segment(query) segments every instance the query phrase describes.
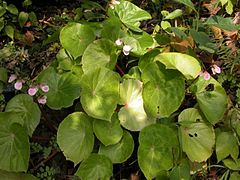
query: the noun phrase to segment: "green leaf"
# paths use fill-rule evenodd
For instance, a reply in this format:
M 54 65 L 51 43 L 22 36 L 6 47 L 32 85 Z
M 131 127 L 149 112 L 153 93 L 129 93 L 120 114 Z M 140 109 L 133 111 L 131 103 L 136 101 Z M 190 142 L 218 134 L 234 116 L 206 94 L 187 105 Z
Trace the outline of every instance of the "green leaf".
M 215 143 L 215 136 L 213 128 L 209 125 L 206 124 L 203 120 L 197 109 L 191 108 L 183 110 L 178 118 L 178 120 L 180 124 L 179 133 L 180 131 L 180 139 L 182 146 L 183 151 L 187 154 L 188 158 L 193 162 L 194 161 L 201 162 L 206 160 L 211 156 L 213 147 Z
M 161 21 L 161 27 L 164 31 L 165 30 L 169 28 L 171 28 L 171 24 L 167 21 Z
M 142 73 L 142 79 L 144 83 L 143 92 L 144 107 L 147 113 L 151 117 L 167 117 L 177 110 L 181 104 L 184 98 L 185 94 L 185 85 L 183 76 L 178 71 L 169 69 L 165 69 L 164 65 L 155 63 L 149 63 L 144 69 Z
M 240 174 L 237 172 L 232 172 L 230 176 L 229 180 L 239 180 L 240 178 Z
M 134 142 L 132 137 L 130 133 L 126 131 L 125 130 L 122 139 L 118 143 L 113 145 L 105 146 L 101 144 L 99 150 L 99 154 L 103 154 L 104 155 L 110 159 L 111 159 L 112 163 L 122 163 L 126 161 L 131 155 L 133 153 L 134 147 Z
M 33 133 L 38 124 L 39 124 L 40 120 L 41 113 L 39 108 L 38 106 L 33 100 L 31 96 L 24 94 L 20 94 L 15 96 L 8 102 L 8 103 L 6 107 L 5 112 L 17 113 L 22 117 L 17 122 L 21 124 L 27 129 L 27 132 L 29 136 L 32 136 Z
M 6 83 L 8 79 L 7 69 L 2 67 L 0 67 L 0 81 L 3 81 L 1 82 Z
M 37 180 L 39 179 L 34 176 L 30 174 L 21 173 L 11 172 L 6 171 L 2 170 L 0 170 L 0 174 L 1 180 Z
M 151 15 L 146 11 L 139 8 L 139 7 L 128 1 L 120 1 L 120 4 L 114 6 L 114 10 L 118 16 L 122 23 L 132 30 L 138 32 L 142 32 L 142 31 L 139 27 L 140 23 L 139 21 L 151 19 Z
M 226 167 L 232 170 L 236 171 L 240 171 L 240 159 L 235 160 L 228 158 L 229 159 L 224 159 L 223 162 Z
M 106 120 L 107 121 L 111 121 L 111 117 L 113 114 L 117 106 L 117 104 L 119 100 L 119 82 L 120 78 L 118 74 L 106 68 L 102 67 L 88 72 L 82 76 L 81 83 L 82 90 L 81 94 L 81 98 L 80 100 L 83 108 L 88 115 L 98 119 Z
M 234 133 L 228 132 L 222 132 L 218 134 L 216 140 L 216 153 L 218 162 L 219 162 L 230 155 L 232 158 L 236 160 L 238 158 L 239 152 L 238 142 L 237 138 L 232 134 Z
M 139 138 L 139 143 L 140 145 L 138 151 L 138 161 L 140 168 L 143 172 L 146 178 L 148 179 L 152 179 L 158 175 L 162 170 L 168 170 L 172 168 L 173 166 L 174 159 L 178 156 L 177 150 L 179 149 L 178 138 L 177 140 L 176 132 L 166 125 L 160 124 L 154 124 L 144 128 L 140 133 Z
M 15 5 L 11 4 L 7 6 L 6 9 L 7 10 L 12 14 L 14 15 L 18 15 L 18 10 Z
M 2 155 L 0 161 L 0 169 L 2 170 L 19 172 L 22 171 L 26 172 L 28 168 L 28 163 L 30 155 L 30 147 L 29 143 L 28 136 L 24 128 L 20 125 L 16 123 L 9 125 L 9 124 L 6 120 L 8 119 L 1 119 L 0 122 L 1 126 L 0 127 L 0 145 L 1 143 L 0 150 L 0 154 Z
M 1 17 L 6 13 L 6 9 L 1 6 L 0 7 L 0 17 Z
M 163 18 L 165 19 L 172 19 L 170 20 L 175 19 L 178 17 L 182 16 L 182 14 L 183 14 L 181 9 L 177 9 L 175 10 L 167 15 L 167 16 Z
M 190 166 L 188 160 L 184 159 L 178 166 L 174 167 L 170 173 L 170 180 L 189 180 L 191 179 L 190 172 Z
M 186 78 L 187 79 L 194 79 L 198 76 L 201 69 L 200 62 L 199 64 L 198 60 L 193 57 L 186 54 L 171 52 L 169 53 L 162 53 L 157 56 L 156 57 L 154 61 L 158 61 L 162 63 L 166 66 L 167 69 L 176 69 L 182 73 Z
M 60 109 L 64 107 L 68 107 L 72 105 L 74 100 L 80 96 L 80 89 L 79 74 L 74 75 L 73 73 L 69 72 L 63 73 L 61 74 L 56 72 L 56 70 L 52 67 L 50 67 L 42 71 L 38 77 L 37 81 L 41 83 L 46 83 L 49 87 L 49 91 L 50 92 L 46 93 L 47 99 L 47 104 L 50 108 L 55 109 Z
M 196 10 L 194 5 L 191 0 L 175 0 L 176 2 L 181 3 L 185 5 L 193 10 L 198 13 L 197 10 Z
M 98 120 L 94 120 L 93 125 L 93 129 L 96 136 L 105 146 L 118 143 L 121 139 L 123 135 L 123 130 L 120 125 L 118 118 L 116 113 L 112 115 L 111 122 L 110 122 Z
M 22 11 L 19 13 L 18 20 L 20 27 L 23 27 L 26 22 L 27 22 L 29 15 L 28 13 Z
M 13 26 L 9 25 L 7 25 L 7 27 L 6 25 L 4 29 L 6 34 L 6 35 L 12 39 L 13 41 L 14 37 L 14 31 L 15 31 Z
M 92 69 L 96 69 L 98 67 L 106 67 L 112 70 L 116 67 L 115 66 L 117 59 L 117 49 L 115 45 L 112 41 L 105 39 L 99 39 L 101 40 L 97 40 L 90 44 L 86 49 L 83 54 L 82 60 L 83 70 L 85 72 Z
M 223 87 L 213 78 L 207 81 L 201 76 L 200 76 L 196 82 L 190 87 L 190 89 L 195 95 L 199 106 L 206 118 L 211 124 L 215 124 L 220 120 L 221 120 L 224 114 L 227 109 L 227 96 L 225 91 Z M 207 89 L 210 88 L 210 90 Z
M 4 20 L 2 19 L 0 19 L 0 33 L 4 27 Z
M 142 88 L 142 82 L 138 80 L 130 79 L 122 81 L 124 82 L 120 84 L 120 100 L 122 105 L 125 105 L 120 110 L 118 114 L 119 119 L 122 126 L 129 130 L 134 131 L 139 131 L 146 126 L 155 122 L 155 119 L 149 119 L 147 116 L 143 107 Z
M 225 18 L 221 16 L 211 16 L 211 18 L 210 16 L 204 24 L 211 26 L 215 26 L 221 29 L 231 31 L 240 29 L 233 23 L 233 22 L 232 18 Z
M 29 19 L 35 27 L 36 26 L 38 25 L 38 20 L 36 15 L 33 11 L 29 13 Z M 61 29 L 57 30 L 57 31 L 59 35 L 60 30 Z M 58 38 L 58 40 L 59 40 L 59 39 Z
M 145 67 L 147 67 L 149 63 L 154 62 L 155 57 L 161 53 L 159 49 L 153 49 L 153 50 L 147 53 L 140 57 L 139 63 L 138 66 L 141 72 L 143 71 Z
M 69 24 L 62 29 L 60 33 L 60 41 L 62 45 L 65 49 L 71 53 L 71 54 L 75 59 L 83 54 L 84 51 L 90 43 L 94 41 L 95 37 L 95 35 L 91 28 L 87 25 L 85 25 L 77 23 L 73 23 Z
M 231 0 L 220 0 L 220 1 L 222 5 L 222 6 L 227 5 L 225 6 L 226 12 L 230 15 L 231 15 L 233 11 L 233 5 Z
M 91 154 L 88 159 L 84 160 L 80 165 L 80 166 L 75 174 L 81 178 L 81 180 L 109 180 L 112 175 L 113 168 L 110 159 L 103 155 L 95 154 Z
M 91 121 L 92 121 L 92 118 L 81 112 L 76 112 L 69 115 L 60 123 L 57 134 L 57 142 L 59 146 L 66 158 L 66 159 L 70 160 L 74 162 L 74 164 L 77 164 L 88 157 L 91 153 L 93 149 L 94 142 L 94 138 Z

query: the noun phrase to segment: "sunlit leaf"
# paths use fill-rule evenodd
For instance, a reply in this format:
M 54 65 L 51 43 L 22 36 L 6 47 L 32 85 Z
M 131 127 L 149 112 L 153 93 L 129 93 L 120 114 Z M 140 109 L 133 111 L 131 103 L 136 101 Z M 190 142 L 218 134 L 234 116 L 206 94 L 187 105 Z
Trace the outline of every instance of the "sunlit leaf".
M 7 25 L 7 27 L 6 25 L 4 29 L 6 34 L 6 35 L 12 39 L 13 41 L 14 37 L 14 31 L 15 31 L 13 26 L 9 25 Z
M 10 13 L 14 15 L 18 15 L 18 10 L 15 5 L 11 4 L 6 7 L 6 8 Z
M 34 176 L 30 174 L 22 173 L 10 172 L 2 170 L 0 170 L 0 174 L 1 180 L 37 180 L 39 179 Z
M 199 113 L 197 109 L 191 108 L 183 110 L 178 118 L 178 122 L 180 123 L 179 133 L 180 131 L 180 139 L 182 146 L 183 151 L 187 154 L 188 158 L 193 162 L 195 161 L 197 162 L 201 162 L 207 160 L 212 154 L 213 147 L 215 143 L 215 136 L 213 128 L 209 125 L 204 122 L 203 119 Z
M 101 144 L 99 150 L 99 154 L 103 154 L 104 155 L 110 159 L 111 159 L 112 163 L 122 163 L 128 159 L 131 155 L 133 151 L 134 147 L 134 142 L 132 137 L 130 133 L 126 131 L 125 130 L 121 140 L 117 143 L 113 145 L 105 146 Z
M 91 116 L 97 119 L 108 120 L 106 121 L 111 121 L 111 117 L 113 114 L 117 106 L 117 104 L 119 100 L 119 82 L 120 78 L 119 78 L 118 74 L 106 68 L 101 67 L 103 68 L 96 68 L 95 70 L 89 71 L 85 74 L 82 76 L 81 83 L 81 87 L 82 89 L 81 94 L 81 98 L 80 100 L 83 108 L 89 116 Z
M 140 168 L 143 172 L 146 178 L 148 179 L 152 179 L 158 175 L 161 171 L 171 169 L 173 166 L 174 159 L 178 157 L 178 150 L 179 146 L 177 137 L 176 132 L 166 125 L 158 124 L 154 124 L 144 128 L 140 133 L 139 138 L 139 143 L 140 145 L 138 151 L 138 161 Z
M 69 115 L 60 123 L 57 134 L 57 142 L 60 148 L 67 159 L 72 161 L 76 164 L 87 158 L 91 153 L 93 149 L 94 142 L 94 138 L 91 121 L 92 121 L 92 118 L 81 112 L 76 112 Z
M 84 160 L 80 165 L 80 166 L 75 174 L 81 178 L 81 180 L 105 180 L 110 179 L 110 178 L 112 175 L 113 167 L 110 159 L 103 155 L 95 154 L 91 154 L 88 159 Z
M 185 5 L 190 8 L 196 12 L 197 12 L 194 5 L 191 0 L 175 0 L 176 2 L 181 3 Z

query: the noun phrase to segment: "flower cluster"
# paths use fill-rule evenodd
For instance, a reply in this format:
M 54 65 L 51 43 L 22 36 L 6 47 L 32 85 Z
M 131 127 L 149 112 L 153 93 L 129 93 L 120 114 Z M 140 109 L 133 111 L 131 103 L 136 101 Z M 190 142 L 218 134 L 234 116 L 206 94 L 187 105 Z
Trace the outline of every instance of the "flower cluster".
M 129 45 L 124 45 L 123 47 L 123 51 L 124 55 L 127 55 L 125 56 L 129 55 L 129 54 L 132 49 L 133 48 Z M 121 39 L 117 39 L 115 42 L 116 45 L 118 46 L 122 46 L 123 45 L 123 41 Z
M 27 93 L 31 96 L 35 96 L 37 93 L 39 89 L 44 93 L 47 93 L 49 90 L 49 86 L 45 83 L 38 83 L 40 84 L 32 85 L 28 88 L 28 89 Z M 9 84 L 10 83 L 14 82 L 16 79 L 16 82 L 14 84 L 14 88 L 17 90 L 21 90 L 25 81 L 21 79 L 17 79 L 17 76 L 15 74 L 11 74 L 8 80 Z M 43 95 L 39 95 L 41 96 L 38 96 L 37 100 L 39 104 L 46 104 L 47 100 L 47 96 Z
M 215 64 L 214 63 L 211 67 L 211 68 L 213 75 L 218 74 L 222 73 L 221 72 L 221 68 Z M 201 76 L 206 80 L 209 80 L 211 78 L 210 74 L 206 71 L 202 71 L 198 74 Z

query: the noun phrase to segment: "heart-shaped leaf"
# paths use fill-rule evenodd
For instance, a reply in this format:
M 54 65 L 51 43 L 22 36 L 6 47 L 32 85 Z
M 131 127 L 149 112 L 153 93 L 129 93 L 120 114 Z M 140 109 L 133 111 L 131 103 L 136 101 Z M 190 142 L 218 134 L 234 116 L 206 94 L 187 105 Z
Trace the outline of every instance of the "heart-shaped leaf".
M 16 123 L 10 125 L 8 121 L 7 123 L 7 119 L 0 119 L 0 125 L 1 123 L 0 130 L 0 145 L 1 143 L 0 150 L 0 154 L 4 155 L 0 158 L 0 169 L 8 171 L 12 171 L 19 172 L 23 171 L 26 172 L 28 168 L 28 163 L 30 155 L 30 148 L 28 136 L 25 130 L 21 125 Z
M 20 26 L 21 27 L 25 26 L 24 25 L 27 21 L 29 16 L 28 13 L 22 11 L 22 12 L 19 13 L 18 21 Z
M 119 82 L 120 78 L 118 74 L 106 68 L 102 67 L 88 72 L 82 76 L 81 83 L 82 90 L 81 93 L 81 98 L 80 100 L 83 108 L 88 115 L 93 117 L 97 119 L 108 120 L 106 121 L 111 121 L 111 117 L 113 114 L 117 106 L 117 104 L 119 100 Z
M 20 94 L 15 96 L 8 102 L 8 103 L 6 107 L 5 112 L 14 113 L 18 113 L 21 117 L 17 119 L 13 120 L 16 122 L 16 121 L 20 124 L 22 124 L 27 130 L 27 132 L 29 136 L 32 136 L 33 132 L 39 123 L 41 114 L 40 110 L 37 104 L 33 102 L 33 100 L 31 96 L 24 94 Z
M 82 59 L 83 71 L 85 72 L 92 69 L 96 69 L 98 67 L 106 67 L 112 70 L 113 69 L 114 69 L 117 59 L 117 49 L 115 45 L 112 41 L 105 39 L 101 39 L 95 41 L 88 46 L 84 52 Z
M 130 133 L 126 131 L 125 130 L 122 139 L 118 143 L 113 145 L 105 146 L 101 144 L 99 150 L 99 154 L 102 154 L 111 159 L 112 163 L 122 163 L 128 159 L 131 155 L 133 151 L 134 147 L 134 142 L 132 137 Z
M 110 159 L 103 155 L 95 154 L 91 154 L 88 158 L 81 163 L 75 175 L 79 176 L 81 179 L 82 180 L 104 180 L 110 179 L 110 178 L 112 175 L 113 167 Z
M 147 179 L 152 179 L 158 175 L 161 171 L 171 169 L 173 166 L 174 161 L 178 156 L 179 143 L 175 131 L 166 125 L 160 124 L 154 124 L 144 128 L 140 133 L 139 138 L 139 143 L 140 145 L 138 151 L 138 162 L 140 167 L 144 174 Z
M 200 76 L 196 82 L 192 85 L 190 89 L 195 95 L 200 108 L 203 113 L 208 121 L 212 124 L 214 124 L 218 122 L 222 118 L 224 114 L 227 109 L 227 97 L 226 93 L 224 89 L 215 79 L 211 78 L 211 79 L 207 81 L 201 76 Z
M 215 134 L 213 128 L 202 120 L 203 119 L 199 113 L 197 109 L 191 108 L 183 110 L 178 118 L 178 120 L 180 124 L 181 125 L 179 129 L 180 133 L 180 139 L 182 146 L 183 151 L 187 154 L 188 158 L 193 162 L 194 161 L 201 162 L 207 160 L 212 154 L 213 147 L 215 143 Z
M 123 130 L 120 125 L 120 121 L 119 121 L 116 113 L 112 115 L 111 122 L 110 122 L 99 120 L 98 119 L 94 120 L 93 125 L 93 129 L 96 136 L 105 146 L 118 143 L 121 139 L 123 134 Z
M 193 57 L 186 54 L 171 52 L 169 53 L 162 53 L 157 56 L 156 55 L 155 61 L 158 61 L 162 63 L 166 66 L 167 69 L 176 69 L 182 73 L 187 79 L 194 79 L 198 76 L 201 69 L 200 62 L 199 64 L 198 60 Z
M 66 117 L 60 124 L 58 129 L 57 136 L 57 142 L 60 148 L 63 152 L 66 158 L 72 161 L 76 164 L 87 158 L 91 153 L 93 149 L 94 142 L 94 138 L 91 121 L 92 121 L 92 118 L 81 112 L 75 112 Z
M 238 142 L 237 138 L 232 134 L 234 133 L 228 132 L 222 132 L 218 134 L 216 140 L 216 153 L 218 161 L 218 162 L 222 160 L 230 155 L 232 158 L 236 160 L 238 158 L 239 152 Z
M 14 15 L 18 15 L 18 10 L 15 5 L 11 4 L 9 4 L 6 8 L 10 13 Z
M 150 19 L 151 19 L 151 16 L 147 11 L 143 10 L 137 6 L 132 3 L 128 1 L 124 1 L 122 0 L 119 5 L 115 5 L 114 7 L 114 11 L 115 11 L 119 18 L 122 22 L 124 24 L 129 28 L 134 31 L 138 32 L 142 32 L 142 31 L 139 27 L 140 23 L 139 21 Z
M 181 104 L 184 98 L 185 92 L 185 85 L 183 76 L 178 71 L 169 69 L 165 69 L 163 65 L 159 63 L 149 63 L 144 69 L 142 73 L 142 79 L 144 83 L 143 94 L 144 108 L 149 116 L 154 118 L 159 117 L 166 117 L 170 116 L 173 112 L 177 110 Z
M 84 50 L 86 49 L 89 44 L 95 40 L 95 35 L 91 28 L 87 25 L 85 25 L 77 23 L 73 23 L 69 24 L 62 29 L 60 33 L 60 41 L 62 45 L 65 49 L 71 53 L 71 54 L 75 59 L 83 54 Z
M 56 70 L 52 67 L 48 68 L 39 74 L 38 78 L 38 82 L 42 83 L 46 83 L 49 87 L 49 91 L 50 92 L 46 93 L 47 99 L 47 104 L 50 108 L 55 109 L 60 109 L 64 107 L 68 107 L 72 105 L 74 100 L 80 96 L 80 88 L 79 75 L 81 76 L 81 74 L 79 74 L 74 75 L 73 73 L 69 72 L 63 73 L 61 74 L 56 72 Z
M 4 7 L 0 6 L 0 17 L 1 17 L 6 13 L 6 9 Z
M 143 107 L 142 88 L 142 83 L 141 81 L 132 79 L 127 79 L 129 80 L 124 80 L 122 84 L 120 86 L 120 100 L 122 105 L 125 105 L 120 110 L 118 114 L 119 119 L 122 126 L 129 130 L 134 131 L 139 131 L 146 126 L 155 122 L 155 119 L 149 119 L 147 116 Z

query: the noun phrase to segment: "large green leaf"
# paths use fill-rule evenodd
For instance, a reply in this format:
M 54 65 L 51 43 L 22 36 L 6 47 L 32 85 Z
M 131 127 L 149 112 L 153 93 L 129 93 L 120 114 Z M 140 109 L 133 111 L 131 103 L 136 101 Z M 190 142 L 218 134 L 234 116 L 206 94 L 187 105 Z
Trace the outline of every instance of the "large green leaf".
M 90 43 L 94 41 L 95 37 L 95 35 L 91 28 L 87 25 L 85 25 L 77 23 L 72 23 L 70 24 L 69 24 L 62 29 L 60 33 L 60 41 L 63 47 L 70 52 L 73 57 L 76 58 L 82 55 L 84 51 Z
M 39 179 L 34 176 L 30 174 L 21 173 L 11 172 L 6 171 L 2 170 L 0 170 L 0 174 L 1 180 L 37 180 Z
M 227 96 L 225 91 L 223 87 L 213 78 L 207 81 L 201 76 L 200 76 L 196 82 L 190 87 L 190 89 L 195 95 L 200 108 L 203 113 L 208 121 L 212 124 L 214 124 L 218 122 L 222 118 L 224 114 L 227 109 Z
M 114 10 L 122 22 L 124 24 L 129 28 L 134 31 L 140 32 L 142 31 L 139 27 L 140 23 L 139 21 L 150 19 L 151 19 L 151 15 L 146 11 L 141 9 L 132 3 L 131 2 L 122 0 L 119 5 L 115 5 L 114 8 L 115 6 Z
M 18 10 L 15 5 L 11 4 L 6 7 L 6 8 L 10 13 L 14 15 L 18 15 Z
M 120 125 L 120 122 L 118 118 L 116 113 L 112 115 L 111 122 L 99 120 L 98 119 L 94 120 L 93 125 L 93 129 L 96 136 L 105 146 L 118 143 L 121 139 L 123 135 L 123 130 Z
M 224 159 L 223 162 L 226 167 L 232 170 L 236 171 L 240 171 L 240 159 L 234 160 L 230 158 L 226 159 Z
M 124 82 L 120 84 L 120 100 L 122 105 L 125 105 L 120 110 L 118 114 L 119 119 L 122 126 L 129 130 L 134 131 L 139 131 L 146 126 L 155 122 L 155 119 L 149 119 L 147 116 L 143 107 L 142 88 L 142 82 L 138 80 L 130 79 L 122 81 Z
M 144 174 L 147 179 L 152 179 L 158 175 L 161 171 L 171 169 L 173 166 L 174 161 L 178 156 L 179 143 L 176 134 L 176 132 L 166 125 L 158 124 L 154 124 L 144 128 L 140 133 L 139 139 L 139 143 L 140 145 L 138 151 L 138 162 L 140 167 Z
M 132 137 L 130 133 L 126 131 L 125 130 L 122 139 L 118 143 L 113 145 L 105 146 L 101 144 L 99 150 L 99 154 L 102 154 L 111 159 L 112 163 L 122 163 L 126 161 L 131 155 L 134 149 L 134 142 Z
M 75 175 L 79 176 L 81 179 L 82 180 L 109 180 L 112 175 L 113 167 L 110 159 L 103 155 L 95 154 L 91 154 L 88 159 L 84 160 L 80 165 Z
M 66 117 L 60 124 L 58 129 L 57 136 L 57 142 L 59 146 L 66 158 L 72 161 L 76 164 L 87 158 L 91 153 L 93 149 L 94 142 L 94 138 L 91 121 L 92 121 L 92 118 L 81 112 L 75 112 Z
M 222 160 L 230 155 L 232 158 L 236 160 L 238 158 L 239 152 L 238 142 L 237 138 L 232 134 L 234 133 L 228 132 L 222 132 L 218 134 L 216 138 L 216 153 L 218 162 Z
M 166 66 L 167 69 L 176 69 L 182 73 L 187 79 L 194 79 L 198 76 L 201 69 L 200 62 L 199 64 L 198 60 L 193 57 L 186 54 L 171 52 L 169 53 L 162 53 L 157 56 L 156 55 L 155 61 L 158 61 L 162 63 Z
M 165 69 L 163 65 L 159 63 L 149 63 L 144 69 L 142 73 L 142 79 L 144 83 L 143 93 L 144 107 L 148 115 L 155 118 L 158 117 L 167 117 L 177 110 L 181 104 L 184 98 L 185 92 L 185 85 L 183 76 L 178 71 L 169 69 Z
M 7 73 L 7 69 L 6 68 L 0 67 L 0 81 L 4 82 L 5 84 L 7 81 L 8 77 Z
M 181 3 L 185 5 L 193 10 L 198 13 L 195 8 L 195 6 L 192 2 L 191 0 L 174 0 L 177 2 Z
M 60 109 L 64 107 L 68 107 L 72 105 L 74 100 L 80 96 L 80 85 L 79 74 L 74 75 L 73 73 L 69 72 L 63 73 L 61 74 L 56 71 L 52 66 L 48 68 L 39 74 L 38 78 L 38 82 L 45 83 L 49 86 L 49 91 L 50 92 L 46 93 L 47 99 L 47 104 L 50 108 L 55 109 Z
M 178 119 L 180 126 L 179 130 L 180 132 L 180 139 L 182 146 L 183 151 L 187 154 L 188 158 L 193 162 L 194 161 L 201 162 L 206 160 L 211 156 L 213 147 L 215 143 L 215 136 L 213 128 L 209 125 L 204 122 L 203 119 L 199 113 L 197 109 L 191 108 L 183 110 L 178 118 Z
M 229 31 L 238 30 L 239 28 L 234 24 L 232 19 L 230 18 L 225 18 L 221 16 L 212 16 L 210 17 L 209 17 L 205 23 L 206 24 L 210 26 L 215 26 L 221 29 Z
M 22 12 L 19 13 L 18 20 L 20 27 L 23 27 L 26 22 L 27 22 L 29 15 L 28 13 L 22 11 Z
M 16 123 L 10 125 L 7 119 L 0 119 L 0 125 L 1 123 L 0 130 L 0 152 L 1 156 L 0 161 L 0 169 L 8 171 L 13 171 L 18 172 L 22 171 L 26 172 L 28 168 L 28 164 L 30 153 L 30 148 L 28 136 L 24 128 L 20 125 Z
M 89 116 L 91 116 L 95 118 L 104 120 L 111 121 L 111 117 L 113 114 L 117 106 L 117 104 L 119 100 L 119 82 L 120 78 L 118 74 L 106 68 L 102 67 L 88 72 L 82 76 L 81 83 L 82 91 L 80 100 L 83 108 Z
M 8 102 L 8 103 L 6 107 L 5 112 L 16 113 L 18 113 L 21 117 L 22 118 L 18 118 L 18 123 L 22 124 L 27 130 L 28 135 L 31 136 L 32 136 L 33 133 L 38 124 L 39 124 L 40 120 L 41 113 L 39 108 L 37 104 L 33 102 L 33 100 L 31 96 L 24 94 L 20 94 L 15 96 Z
M 98 67 L 106 67 L 112 70 L 113 69 L 114 69 L 117 59 L 117 49 L 115 45 L 112 41 L 105 39 L 101 39 L 95 41 L 88 46 L 84 52 L 82 59 L 83 71 L 85 72 L 92 69 L 96 69 Z
M 172 169 L 170 173 L 170 180 L 189 180 L 191 179 L 190 172 L 190 167 L 189 163 L 187 159 L 184 159 L 180 164 Z

